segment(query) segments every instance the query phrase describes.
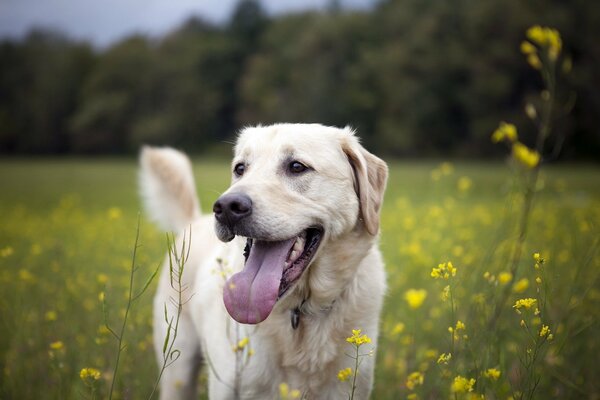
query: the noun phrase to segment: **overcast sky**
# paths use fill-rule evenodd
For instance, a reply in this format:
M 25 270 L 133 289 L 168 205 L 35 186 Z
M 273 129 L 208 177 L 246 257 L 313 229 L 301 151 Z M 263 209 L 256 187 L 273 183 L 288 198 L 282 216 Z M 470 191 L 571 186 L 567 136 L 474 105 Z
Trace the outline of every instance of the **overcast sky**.
M 159 35 L 173 28 L 192 15 L 198 15 L 214 22 L 224 22 L 228 17 L 238 0 L 57 0 L 0 0 L 0 38 L 12 37 L 17 38 L 21 37 L 33 27 L 57 28 L 74 38 L 90 40 L 98 46 L 105 46 L 131 33 L 146 33 L 152 35 Z M 312 8 L 323 8 L 329 0 L 261 0 L 264 7 L 270 14 L 277 14 Z M 342 0 L 341 4 L 347 7 L 358 8 L 367 8 L 377 0 Z

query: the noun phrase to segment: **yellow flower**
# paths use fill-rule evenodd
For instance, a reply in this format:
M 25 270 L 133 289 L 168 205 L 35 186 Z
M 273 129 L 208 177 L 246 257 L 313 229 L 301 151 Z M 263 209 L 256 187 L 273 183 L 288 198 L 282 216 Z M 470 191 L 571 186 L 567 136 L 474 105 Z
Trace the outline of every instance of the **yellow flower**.
M 29 272 L 28 270 L 24 269 L 20 269 L 19 272 L 19 277 L 21 281 L 29 283 L 36 281 L 34 275 Z
M 352 369 L 350 368 L 346 368 L 341 370 L 340 370 L 337 375 L 338 381 L 339 379 L 342 383 L 343 382 L 349 379 L 352 375 Z
M 411 308 L 416 309 L 420 307 L 423 303 L 427 296 L 427 291 L 423 289 L 410 289 L 405 292 L 404 297 L 408 304 Z
M 543 265 L 545 263 L 545 259 L 542 257 L 541 257 L 540 253 L 534 253 L 533 256 L 533 258 L 535 262 L 535 269 L 540 269 Z
M 361 335 L 361 329 L 358 329 L 354 330 L 353 328 L 352 333 L 353 333 L 351 337 L 346 338 L 346 341 L 357 346 L 361 346 L 362 344 L 371 343 L 371 339 L 365 334 Z
M 474 378 L 468 379 L 459 375 L 454 378 L 453 384 L 452 382 L 451 387 L 451 393 L 465 393 L 473 391 L 473 387 L 476 382 Z
M 529 286 L 529 281 L 527 278 L 523 278 L 517 282 L 513 285 L 513 291 L 516 293 L 521 293 L 525 291 Z
M 282 383 L 279 385 L 279 389 L 280 399 L 285 400 L 292 399 L 296 399 L 300 398 L 301 393 L 298 389 L 290 390 L 290 389 L 287 383 Z
M 520 309 L 524 308 L 525 309 L 529 309 L 535 305 L 536 305 L 537 301 L 536 299 L 532 298 L 523 298 L 525 299 L 521 299 L 517 300 L 513 306 L 517 312 L 517 313 L 521 314 Z
M 529 54 L 527 57 L 527 61 L 530 66 L 535 69 L 540 70 L 542 66 L 541 60 L 537 54 Z
M 531 41 L 538 44 L 539 45 L 545 45 L 546 43 L 546 37 L 544 31 L 544 29 L 539 25 L 534 25 L 527 30 L 526 35 Z
M 501 272 L 498 276 L 498 281 L 503 285 L 508 283 L 512 280 L 513 276 L 512 273 L 508 272 Z
M 537 48 L 534 45 L 527 41 L 523 41 L 520 46 L 520 49 L 522 53 L 526 55 L 533 54 L 537 52 Z
M 424 380 L 424 376 L 422 373 L 417 371 L 418 372 L 413 372 L 409 374 L 407 378 L 406 385 L 409 390 L 414 390 L 415 387 L 423 384 Z
M 55 321 L 57 318 L 57 313 L 54 311 L 49 311 L 45 313 L 45 320 L 48 321 Z
M 554 62 L 558 57 L 562 48 L 562 41 L 560 33 L 555 29 L 547 27 L 543 27 L 536 25 L 528 29 L 526 33 L 527 37 L 534 43 L 540 46 L 548 49 L 549 58 Z
M 542 327 L 539 333 L 539 336 L 542 337 L 546 336 L 550 334 L 550 330 L 548 326 L 546 325 L 542 325 Z
M 392 335 L 397 335 L 403 332 L 405 328 L 405 324 L 401 322 L 395 324 L 391 332 Z
M 445 263 L 440 263 L 437 268 L 434 267 L 431 272 L 430 276 L 435 279 L 448 279 L 452 277 L 456 276 L 457 270 L 453 265 L 452 262 L 449 261 Z
M 64 345 L 62 341 L 57 341 L 50 343 L 50 348 L 53 350 L 62 350 L 64 347 Z
M 244 350 L 244 349 L 249 343 L 249 339 L 248 337 L 244 337 L 244 338 L 238 341 L 237 345 L 233 346 L 233 351 L 235 352 Z
M 447 301 L 450 296 L 451 290 L 451 289 L 449 285 L 448 285 L 446 286 L 445 286 L 442 292 L 442 293 L 441 297 L 442 301 Z
M 483 375 L 488 378 L 494 380 L 498 380 L 501 375 L 501 373 L 498 369 L 494 368 L 490 368 L 485 371 L 484 371 Z
M 455 326 L 456 331 L 463 330 L 467 329 L 466 328 L 465 324 L 459 320 L 458 320 L 456 324 L 456 328 Z
M 506 140 L 512 143 L 514 143 L 518 138 L 517 130 L 515 125 L 502 121 L 497 129 L 493 132 L 492 137 L 492 142 L 497 143 L 502 142 L 500 141 Z
M 96 380 L 100 379 L 101 375 L 100 371 L 94 368 L 82 368 L 80 372 L 80 378 L 85 381 L 90 380 Z
M 537 279 L 535 280 L 537 284 L 541 284 L 542 282 L 542 280 L 539 276 L 535 278 Z
M 513 143 L 512 150 L 513 156 L 517 161 L 523 165 L 528 168 L 532 168 L 536 167 L 539 163 L 540 159 L 540 155 L 537 151 L 529 149 L 528 147 L 519 142 Z
M 114 220 L 118 219 L 122 216 L 122 212 L 120 208 L 116 207 L 112 207 L 108 209 L 107 214 L 109 220 Z
M 108 277 L 106 274 L 98 274 L 97 277 L 97 282 L 101 284 L 105 284 L 107 283 L 109 278 Z
M 5 258 L 13 254 L 14 252 L 13 248 L 9 246 L 6 247 L 0 250 L 0 257 Z
M 442 353 L 439 357 L 437 361 L 438 364 L 445 364 L 447 365 L 449 361 L 450 361 L 452 356 L 451 353 L 445 354 L 447 353 Z
M 458 190 L 461 192 L 467 192 L 472 186 L 472 181 L 469 177 L 463 176 L 458 179 L 457 184 Z

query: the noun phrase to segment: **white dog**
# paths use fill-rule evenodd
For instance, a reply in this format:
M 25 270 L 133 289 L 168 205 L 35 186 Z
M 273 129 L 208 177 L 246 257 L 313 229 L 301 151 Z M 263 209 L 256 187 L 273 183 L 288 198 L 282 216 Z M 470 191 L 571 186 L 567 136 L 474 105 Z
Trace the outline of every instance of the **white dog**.
M 362 358 L 357 376 L 355 399 L 368 399 L 372 387 L 379 316 L 386 284 L 382 258 L 377 246 L 380 213 L 387 177 L 387 165 L 363 148 L 350 128 L 341 129 L 314 124 L 278 124 L 244 128 L 237 141 L 232 167 L 232 185 L 213 205 L 213 215 L 201 215 L 190 164 L 186 156 L 174 149 L 145 147 L 141 154 L 141 187 L 148 211 L 164 228 L 182 233 L 191 229 L 190 251 L 183 275 L 186 301 L 181 316 L 175 346 L 181 352 L 179 358 L 165 370 L 160 387 L 162 399 L 195 399 L 199 367 L 202 362 L 208 367 L 210 399 L 277 399 L 282 382 L 308 399 L 347 399 L 352 383 L 339 381 L 337 374 L 342 368 L 354 368 L 354 347 L 345 340 L 357 328 L 373 340 L 361 348 L 361 353 L 373 350 L 373 355 Z M 160 364 L 168 326 L 165 320 L 165 303 L 170 316 L 177 312 L 170 298 L 176 298 L 167 264 L 163 269 L 155 299 L 154 318 L 155 347 Z

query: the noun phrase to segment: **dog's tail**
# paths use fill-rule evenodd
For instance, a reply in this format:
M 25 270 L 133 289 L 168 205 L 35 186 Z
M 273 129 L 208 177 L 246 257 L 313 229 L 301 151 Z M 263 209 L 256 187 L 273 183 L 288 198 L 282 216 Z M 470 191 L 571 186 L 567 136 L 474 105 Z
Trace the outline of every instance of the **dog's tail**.
M 141 170 L 139 176 L 140 191 L 146 210 L 152 219 L 156 221 L 163 230 L 179 232 L 187 228 L 192 221 L 200 216 L 200 210 L 190 161 L 186 155 L 172 148 L 143 146 L 140 155 Z

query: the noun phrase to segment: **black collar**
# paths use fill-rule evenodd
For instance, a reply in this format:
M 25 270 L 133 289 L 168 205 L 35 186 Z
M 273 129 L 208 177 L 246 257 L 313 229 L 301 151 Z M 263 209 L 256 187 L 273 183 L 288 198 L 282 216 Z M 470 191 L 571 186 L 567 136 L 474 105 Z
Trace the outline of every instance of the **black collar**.
M 291 310 L 291 325 L 294 331 L 297 329 L 300 323 L 300 318 L 302 314 L 307 314 L 304 310 L 304 306 L 307 300 L 308 299 L 304 299 L 299 306 Z M 331 310 L 335 303 L 335 299 L 329 306 L 321 309 L 321 313 L 328 314 Z
M 291 325 L 294 330 L 298 328 L 300 321 L 300 316 L 302 312 L 301 309 L 304 305 L 306 301 L 306 299 L 304 299 L 299 306 L 298 306 L 292 310 L 291 311 Z

